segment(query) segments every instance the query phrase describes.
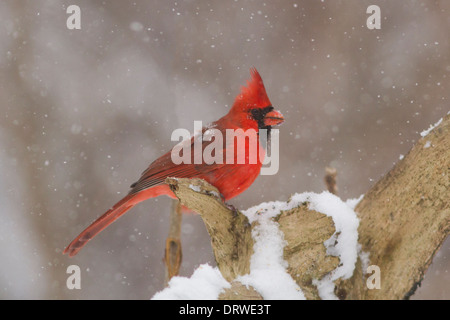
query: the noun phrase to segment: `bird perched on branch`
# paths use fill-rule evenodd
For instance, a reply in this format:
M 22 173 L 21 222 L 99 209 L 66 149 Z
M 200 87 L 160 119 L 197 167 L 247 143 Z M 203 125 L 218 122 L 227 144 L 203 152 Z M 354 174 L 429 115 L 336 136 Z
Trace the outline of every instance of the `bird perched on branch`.
M 233 151 L 233 161 L 219 161 L 215 163 L 194 161 L 199 152 L 204 152 L 215 140 L 201 141 L 201 148 L 195 147 L 196 136 L 192 137 L 188 145 L 192 162 L 175 164 L 172 159 L 172 150 L 165 154 L 152 163 L 142 174 L 139 180 L 131 185 L 131 189 L 128 194 L 88 227 L 67 246 L 63 253 L 72 256 L 76 255 L 87 242 L 113 222 L 137 204 L 145 200 L 163 195 L 176 198 L 164 180 L 169 177 L 182 178 L 198 178 L 203 179 L 218 189 L 224 201 L 231 199 L 246 190 L 254 181 L 260 173 L 265 153 L 264 146 L 256 139 L 258 156 L 255 161 L 250 161 L 252 157 L 249 153 L 253 150 L 250 145 L 251 138 L 258 138 L 260 129 L 266 129 L 270 131 L 271 127 L 280 124 L 284 121 L 282 114 L 274 109 L 268 97 L 261 77 L 257 70 L 251 68 L 251 77 L 246 86 L 241 88 L 241 92 L 237 96 L 231 109 L 226 115 L 202 130 L 202 134 L 211 128 L 225 137 L 227 130 L 235 130 L 242 129 L 249 139 L 243 144 L 234 144 L 234 141 L 223 141 L 220 148 L 215 150 L 214 159 L 220 154 L 224 156 Z M 245 154 L 245 159 L 243 163 L 238 161 L 238 154 Z

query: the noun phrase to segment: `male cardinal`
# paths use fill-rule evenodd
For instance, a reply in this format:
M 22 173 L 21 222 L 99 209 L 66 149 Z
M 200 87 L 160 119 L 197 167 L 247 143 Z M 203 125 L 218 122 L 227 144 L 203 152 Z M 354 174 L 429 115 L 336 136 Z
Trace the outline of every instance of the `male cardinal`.
M 227 162 L 207 164 L 204 161 L 200 164 L 194 162 L 174 164 L 171 157 L 171 151 L 165 154 L 152 163 L 142 174 L 139 180 L 131 185 L 131 190 L 126 196 L 95 221 L 70 243 L 63 253 L 72 257 L 78 253 L 85 244 L 101 231 L 138 203 L 147 199 L 165 195 L 173 198 L 177 198 L 165 182 L 166 177 L 185 178 L 198 178 L 203 179 L 217 188 L 220 192 L 224 201 L 233 198 L 248 188 L 254 181 L 260 173 L 265 152 L 262 146 L 258 140 L 258 151 L 262 156 L 256 157 L 257 161 L 249 161 L 249 145 L 245 142 L 245 160 L 243 165 L 236 161 L 232 164 Z M 251 68 L 251 78 L 247 83 L 247 87 L 242 87 L 231 108 L 227 115 L 212 123 L 209 127 L 219 130 L 225 138 L 227 129 L 241 129 L 259 135 L 259 129 L 268 129 L 269 135 L 271 126 L 280 124 L 285 120 L 279 111 L 274 110 L 268 97 L 261 77 L 255 68 Z M 229 141 L 223 143 L 223 147 L 219 152 L 225 154 L 230 145 Z M 194 157 L 194 136 L 190 139 L 192 159 Z M 202 141 L 203 151 L 212 141 Z M 236 148 L 242 146 L 233 145 L 237 154 Z M 203 128 L 204 133 L 208 128 Z

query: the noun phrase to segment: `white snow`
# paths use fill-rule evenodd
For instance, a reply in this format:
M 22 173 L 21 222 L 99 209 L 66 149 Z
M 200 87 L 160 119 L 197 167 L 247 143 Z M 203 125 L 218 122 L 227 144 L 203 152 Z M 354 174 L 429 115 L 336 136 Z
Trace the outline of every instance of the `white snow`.
M 363 193 L 362 195 L 359 196 L 361 197 L 355 198 L 351 198 L 346 200 L 346 203 L 353 211 L 355 208 L 362 199 L 363 199 L 364 195 Z
M 286 210 L 287 206 L 287 202 L 269 202 L 258 205 L 242 212 L 242 213 L 248 217 L 250 224 L 256 221 L 259 223 L 252 229 L 252 234 L 254 241 L 254 253 L 251 258 L 249 274 L 237 278 L 236 280 L 246 285 L 250 285 L 256 289 L 262 296 L 265 300 L 271 300 L 282 299 L 287 300 L 300 299 L 304 301 L 305 297 L 301 289 L 290 275 L 286 272 L 287 263 L 283 258 L 283 249 L 286 243 L 282 232 L 278 229 L 278 223 L 273 221 L 272 218 L 278 215 L 282 210 Z
M 192 190 L 196 192 L 201 192 L 201 187 L 199 186 L 194 185 L 190 184 L 189 187 Z M 217 198 L 222 198 L 217 192 L 213 191 L 208 191 L 209 194 L 211 194 Z
M 370 264 L 370 258 L 369 260 L 370 253 L 362 250 L 362 247 L 359 243 L 358 245 L 358 255 L 360 259 L 362 267 L 362 271 L 364 275 L 365 274 L 367 273 L 367 270 Z
M 442 118 L 439 120 L 434 125 L 430 125 L 430 127 L 428 129 L 421 132 L 420 135 L 423 137 L 427 136 L 430 132 L 442 122 L 443 118 Z
M 223 277 L 217 267 L 213 268 L 207 264 L 202 264 L 194 271 L 193 275 L 189 278 L 179 276 L 174 277 L 170 280 L 167 288 L 157 293 L 153 296 L 152 300 L 211 300 L 216 299 L 217 301 L 219 295 L 223 289 L 230 287 L 230 285 Z
M 317 211 L 329 216 L 333 219 L 336 230 L 334 235 L 324 243 L 327 248 L 327 253 L 336 256 L 340 257 L 340 265 L 322 279 L 317 279 L 312 282 L 318 287 L 319 296 L 323 299 L 338 299 L 334 294 L 334 281 L 340 278 L 347 279 L 352 276 L 358 256 L 358 231 L 359 221 L 354 211 L 351 207 L 336 196 L 328 192 L 324 192 L 320 194 L 310 193 L 303 193 L 292 198 L 292 200 L 302 202 L 309 201 L 309 209 Z M 352 205 L 356 205 L 354 201 L 350 201 Z
M 425 143 L 423 148 L 429 148 L 431 146 L 431 142 L 430 141 L 426 141 L 426 143 Z
M 201 190 L 200 186 L 198 186 L 190 184 L 189 187 L 191 189 L 196 192 L 200 192 Z
M 363 251 L 362 248 L 361 244 L 357 243 L 357 250 L 358 256 L 360 260 L 361 261 L 363 274 L 366 274 L 368 266 L 370 265 L 370 261 L 369 257 L 370 253 L 368 252 Z M 359 198 L 349 199 L 345 203 L 353 210 L 363 198 L 365 194 L 362 194 Z M 402 160 L 404 155 L 400 155 L 400 160 Z
M 353 209 L 363 196 L 356 199 L 350 199 L 344 202 L 336 196 L 326 191 L 319 194 L 307 192 L 293 195 L 288 202 L 277 201 L 263 203 L 242 212 L 248 217 L 250 223 L 257 222 L 252 231 L 254 242 L 254 253 L 251 258 L 250 265 L 250 273 L 235 279 L 246 285 L 252 285 L 266 300 L 285 299 L 305 299 L 303 292 L 286 270 L 288 264 L 283 258 L 283 249 L 286 243 L 283 234 L 278 227 L 278 223 L 272 220 L 282 211 L 289 210 L 300 205 L 305 202 L 309 203 L 309 209 L 317 211 L 331 217 L 334 222 L 336 230 L 332 237 L 324 242 L 328 254 L 340 257 L 340 263 L 338 267 L 321 279 L 316 279 L 312 282 L 317 286 L 319 294 L 322 299 L 338 299 L 334 294 L 334 281 L 340 278 L 347 279 L 352 276 L 358 255 L 366 258 L 366 254 L 361 252 L 357 242 L 358 238 L 357 230 L 359 221 Z M 218 269 L 207 265 L 201 265 L 190 278 L 180 277 L 174 277 L 169 283 L 169 287 L 156 294 L 152 299 L 217 299 L 221 291 L 230 285 L 221 275 Z

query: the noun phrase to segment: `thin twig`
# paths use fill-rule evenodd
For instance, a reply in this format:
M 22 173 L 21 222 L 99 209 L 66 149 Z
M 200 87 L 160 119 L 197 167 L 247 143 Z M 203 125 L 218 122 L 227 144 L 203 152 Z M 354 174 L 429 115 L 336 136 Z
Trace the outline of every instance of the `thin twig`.
M 330 167 L 326 167 L 325 172 L 326 170 L 326 174 L 324 180 L 327 187 L 327 190 L 331 193 L 337 195 L 338 191 L 337 183 L 336 182 L 337 170 L 334 168 Z
M 164 259 L 166 267 L 165 272 L 165 287 L 172 277 L 179 275 L 180 268 L 182 259 L 182 252 L 180 236 L 181 234 L 181 224 L 182 220 L 181 205 L 179 200 L 173 200 L 173 204 L 170 216 L 170 223 L 169 232 L 168 236 L 166 240 L 165 257 Z

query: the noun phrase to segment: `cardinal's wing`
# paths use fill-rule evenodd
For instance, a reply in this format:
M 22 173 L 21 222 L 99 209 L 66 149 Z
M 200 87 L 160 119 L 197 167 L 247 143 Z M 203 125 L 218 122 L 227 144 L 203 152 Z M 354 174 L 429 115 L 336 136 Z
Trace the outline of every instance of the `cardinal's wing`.
M 184 178 L 204 178 L 210 173 L 217 171 L 225 166 L 225 159 L 223 156 L 225 153 L 225 145 L 222 138 L 222 146 L 214 149 L 216 157 L 221 158 L 224 160 L 209 164 L 205 163 L 203 157 L 203 152 L 207 146 L 214 142 L 215 138 L 213 138 L 209 141 L 202 140 L 200 135 L 195 135 L 190 140 L 186 140 L 177 145 L 184 150 L 190 150 L 190 159 L 189 163 L 185 163 L 175 164 L 172 160 L 172 150 L 168 152 L 153 162 L 142 174 L 139 180 L 131 185 L 130 193 L 133 194 L 141 191 L 164 183 L 167 177 Z M 203 160 L 201 164 L 195 164 L 193 160 L 199 157 Z M 201 143 L 201 148 L 195 148 L 193 144 Z M 202 133 L 203 135 L 208 128 L 204 128 Z M 174 152 L 180 152 L 179 148 Z M 222 135 L 222 131 L 218 130 Z

